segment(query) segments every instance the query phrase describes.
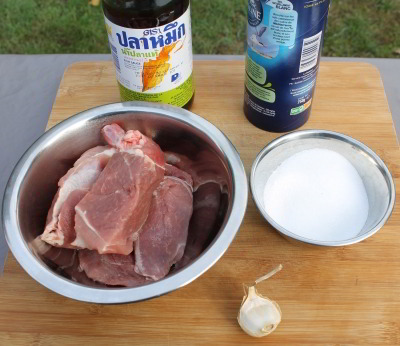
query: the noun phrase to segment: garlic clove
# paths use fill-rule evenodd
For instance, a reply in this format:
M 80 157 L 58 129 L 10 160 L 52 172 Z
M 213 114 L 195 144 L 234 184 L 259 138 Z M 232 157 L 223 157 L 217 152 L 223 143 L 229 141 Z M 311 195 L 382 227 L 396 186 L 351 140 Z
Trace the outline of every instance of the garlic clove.
M 263 337 L 273 332 L 277 327 L 281 321 L 281 310 L 278 304 L 266 297 L 265 297 L 258 293 L 255 287 L 258 283 L 270 277 L 283 268 L 280 265 L 268 274 L 256 280 L 254 284 L 249 287 L 245 286 L 245 294 L 237 317 L 239 325 L 248 334 L 255 337 Z
M 242 329 L 248 334 L 255 337 L 262 337 L 267 335 L 274 331 L 281 321 L 281 311 L 277 303 L 269 299 L 258 294 L 254 286 L 249 287 L 248 294 L 244 299 L 238 315 L 238 322 Z

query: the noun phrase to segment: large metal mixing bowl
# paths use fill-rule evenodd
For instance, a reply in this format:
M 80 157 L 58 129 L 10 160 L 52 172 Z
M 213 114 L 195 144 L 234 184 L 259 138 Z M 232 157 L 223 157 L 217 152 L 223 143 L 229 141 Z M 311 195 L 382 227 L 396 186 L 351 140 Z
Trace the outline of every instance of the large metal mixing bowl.
M 202 118 L 188 111 L 174 107 L 137 102 L 111 104 L 94 108 L 75 115 L 53 127 L 39 138 L 24 154 L 14 169 L 5 191 L 3 206 L 3 223 L 8 244 L 14 256 L 27 273 L 37 281 L 51 290 L 67 297 L 82 301 L 108 304 L 140 301 L 162 295 L 177 289 L 193 281 L 218 261 L 230 245 L 239 229 L 245 213 L 247 203 L 248 189 L 246 174 L 238 153 L 225 135 L 214 126 Z M 182 269 L 172 272 L 162 280 L 134 288 L 99 288 L 86 286 L 65 278 L 53 270 L 31 249 L 30 244 L 34 238 L 43 232 L 47 212 L 57 189 L 57 182 L 85 150 L 103 143 L 100 132 L 102 126 L 115 122 L 127 129 L 136 129 L 155 140 L 163 149 L 191 147 L 195 151 L 209 151 L 220 166 L 220 174 L 225 177 L 225 206 L 222 211 L 219 229 L 209 245 L 198 258 Z

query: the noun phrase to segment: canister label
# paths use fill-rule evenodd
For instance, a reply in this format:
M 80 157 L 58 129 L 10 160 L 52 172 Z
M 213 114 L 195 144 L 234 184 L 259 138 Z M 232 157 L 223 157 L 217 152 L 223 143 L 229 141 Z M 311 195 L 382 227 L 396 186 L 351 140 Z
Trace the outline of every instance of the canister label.
M 248 0 L 248 20 L 245 89 L 245 113 L 249 120 L 257 126 L 272 131 L 286 131 L 302 125 L 307 119 L 312 102 L 322 45 L 324 32 L 329 5 L 329 0 L 309 0 L 305 1 L 281 0 Z

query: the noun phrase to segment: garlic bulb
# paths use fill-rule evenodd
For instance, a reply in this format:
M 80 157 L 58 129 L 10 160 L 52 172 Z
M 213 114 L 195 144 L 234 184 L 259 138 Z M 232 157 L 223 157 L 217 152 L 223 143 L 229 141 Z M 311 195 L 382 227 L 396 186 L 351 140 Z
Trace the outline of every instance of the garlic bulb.
M 245 294 L 238 315 L 238 322 L 242 329 L 248 334 L 255 337 L 260 337 L 268 335 L 276 329 L 281 320 L 281 311 L 277 303 L 259 294 L 255 287 L 258 283 L 267 279 L 282 269 L 282 265 L 278 265 L 274 270 L 262 277 L 256 280 L 254 284 L 249 287 L 245 286 Z

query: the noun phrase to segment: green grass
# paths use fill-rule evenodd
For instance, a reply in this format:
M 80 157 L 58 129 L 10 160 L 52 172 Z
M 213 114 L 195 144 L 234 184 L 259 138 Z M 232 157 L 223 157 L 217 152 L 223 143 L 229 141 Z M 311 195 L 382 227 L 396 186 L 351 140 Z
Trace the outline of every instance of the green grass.
M 333 0 L 328 19 L 328 28 L 325 38 L 324 55 L 329 56 L 383 57 L 381 58 L 400 57 L 396 50 L 400 49 L 400 0 Z
M 192 8 L 192 18 L 193 46 L 194 52 L 198 54 L 244 54 L 244 48 L 247 20 L 247 0 L 191 0 Z
M 95 8 L 88 5 L 88 1 L 82 0 L 1 0 L 0 9 L 1 18 L 0 25 L 0 53 L 30 54 L 43 53 L 108 53 L 107 39 L 102 12 L 100 7 Z
M 90 6 L 86 0 L 0 0 L 0 53 L 34 54 L 41 53 L 109 53 L 101 8 Z M 325 41 L 324 56 L 392 57 L 400 57 L 397 52 L 400 48 L 400 0 L 333 0 L 331 7 Z M 247 0 L 192 0 L 193 47 L 196 54 L 243 54 L 245 37 Z

